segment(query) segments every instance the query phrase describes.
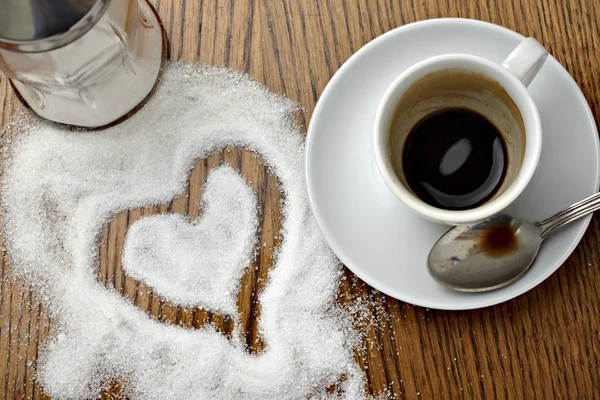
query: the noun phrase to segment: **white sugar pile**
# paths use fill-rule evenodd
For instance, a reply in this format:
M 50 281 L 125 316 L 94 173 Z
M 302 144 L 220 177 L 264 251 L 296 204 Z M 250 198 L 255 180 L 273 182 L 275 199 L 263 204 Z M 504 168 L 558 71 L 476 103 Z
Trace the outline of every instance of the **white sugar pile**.
M 237 295 L 244 270 L 251 264 L 258 223 L 256 196 L 240 175 L 230 167 L 221 166 L 209 175 L 203 194 L 204 212 L 201 220 L 191 224 L 184 216 L 177 214 L 159 215 L 143 218 L 132 225 L 128 232 L 123 254 L 123 268 L 129 276 L 145 282 L 158 294 L 179 305 L 204 308 L 208 310 L 227 313 L 235 318 Z
M 338 283 L 338 262 L 328 249 L 310 212 L 304 184 L 303 140 L 293 121 L 294 104 L 271 93 L 244 74 L 207 66 L 177 64 L 168 66 L 162 85 L 149 103 L 126 123 L 98 133 L 72 133 L 28 119 L 20 124 L 19 140 L 13 147 L 4 172 L 2 193 L 6 242 L 15 272 L 29 281 L 42 295 L 55 324 L 42 355 L 38 375 L 46 394 L 59 399 L 95 398 L 102 385 L 114 379 L 122 381 L 128 397 L 143 399 L 300 399 L 329 397 L 324 388 L 341 381 L 344 398 L 364 397 L 364 377 L 353 360 L 348 324 L 335 300 Z M 267 347 L 260 355 L 249 355 L 238 335 L 230 340 L 209 325 L 197 330 L 161 324 L 115 292 L 107 289 L 96 280 L 98 236 L 104 224 L 118 211 L 167 202 L 185 190 L 190 169 L 196 160 L 227 146 L 247 147 L 256 151 L 277 175 L 286 199 L 283 211 L 283 240 L 261 299 L 260 333 Z M 243 269 L 251 255 L 256 228 L 256 200 L 238 174 L 226 168 L 215 171 L 207 183 L 203 219 L 190 224 L 177 214 L 140 219 L 128 234 L 124 258 L 128 273 L 143 280 L 172 302 L 230 311 Z

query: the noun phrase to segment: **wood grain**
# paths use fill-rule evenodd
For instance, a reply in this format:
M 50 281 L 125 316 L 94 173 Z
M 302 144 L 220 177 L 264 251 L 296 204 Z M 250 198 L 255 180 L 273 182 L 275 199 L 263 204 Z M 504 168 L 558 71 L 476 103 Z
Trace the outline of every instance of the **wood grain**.
M 502 305 L 468 312 L 453 312 L 429 310 L 406 304 L 380 294 L 346 271 L 338 293 L 341 304 L 361 306 L 354 316 L 355 324 L 363 336 L 363 347 L 355 354 L 367 377 L 366 393 L 411 398 L 540 398 L 600 398 L 600 284 L 600 219 L 595 217 L 580 245 L 559 271 L 532 291 Z M 467 17 L 493 22 L 539 39 L 579 83 L 598 121 L 600 114 L 600 3 L 596 0 L 313 0 L 153 0 L 169 34 L 171 58 L 226 66 L 245 71 L 275 92 L 286 96 L 305 107 L 299 121 L 306 126 L 319 96 L 329 79 L 347 58 L 367 42 L 386 31 L 417 20 L 442 17 Z M 238 304 L 248 351 L 259 352 L 262 348 L 255 318 L 260 308 L 257 298 L 271 263 L 272 250 L 278 243 L 280 224 L 278 182 L 252 153 L 232 148 L 199 161 L 191 174 L 189 189 L 170 204 L 118 214 L 107 224 L 99 247 L 100 257 L 98 279 L 109 287 L 113 287 L 156 319 L 197 328 L 211 322 L 226 334 L 231 334 L 231 319 L 200 310 L 182 309 L 161 301 L 142 284 L 122 274 L 120 256 L 127 227 L 143 215 L 175 211 L 197 217 L 206 173 L 223 161 L 241 170 L 258 193 L 262 223 L 260 255 L 243 279 Z M 52 326 L 37 295 L 12 278 L 9 264 L 0 259 L 0 399 L 37 399 L 45 398 L 34 377 L 39 348 Z M 0 76 L 0 126 L 4 126 L 19 106 L 5 78 Z M 102 397 L 118 396 L 120 389 L 118 381 Z

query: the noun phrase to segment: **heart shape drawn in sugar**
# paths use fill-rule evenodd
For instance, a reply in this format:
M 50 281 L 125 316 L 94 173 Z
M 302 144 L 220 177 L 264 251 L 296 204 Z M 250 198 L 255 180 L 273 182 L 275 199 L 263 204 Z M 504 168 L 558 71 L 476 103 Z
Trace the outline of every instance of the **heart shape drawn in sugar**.
M 36 377 L 46 395 L 62 399 L 96 399 L 109 382 L 120 383 L 124 397 L 149 400 L 176 399 L 297 399 L 338 397 L 326 389 L 335 383 L 345 398 L 364 398 L 364 377 L 352 354 L 353 335 L 348 317 L 336 300 L 340 275 L 339 262 L 328 247 L 311 213 L 305 183 L 303 138 L 294 120 L 296 105 L 272 93 L 242 73 L 204 65 L 170 63 L 153 98 L 128 121 L 101 132 L 71 132 L 33 118 L 19 129 L 1 178 L 0 205 L 3 212 L 3 239 L 12 260 L 12 270 L 40 291 L 54 322 L 40 354 Z M 106 223 L 119 213 L 153 205 L 168 203 L 185 191 L 194 162 L 227 147 L 253 149 L 276 178 L 284 199 L 279 213 L 284 238 L 278 246 L 263 289 L 256 296 L 260 314 L 256 323 L 265 348 L 258 354 L 249 354 L 236 304 L 243 275 L 254 255 L 259 222 L 255 192 L 238 172 L 228 167 L 218 167 L 209 176 L 203 192 L 203 213 L 197 220 L 174 214 L 141 217 L 128 228 L 123 249 L 121 283 L 126 275 L 144 283 L 139 303 L 104 285 L 98 278 L 100 239 Z M 147 296 L 146 290 L 161 296 L 172 305 L 191 305 L 232 317 L 234 323 L 231 337 L 207 325 L 191 330 L 148 315 L 147 310 L 154 314 L 155 297 Z M 114 244 L 119 243 L 123 226 L 117 227 Z M 119 249 L 111 253 L 116 266 Z
M 123 267 L 128 275 L 145 283 L 161 296 L 178 305 L 202 308 L 235 316 L 237 312 L 237 294 L 243 273 L 253 260 L 258 223 L 256 195 L 241 175 L 229 166 L 221 166 L 209 174 L 203 193 L 203 214 L 197 221 L 191 221 L 185 215 L 173 214 L 148 216 L 137 221 L 128 229 L 123 254 Z

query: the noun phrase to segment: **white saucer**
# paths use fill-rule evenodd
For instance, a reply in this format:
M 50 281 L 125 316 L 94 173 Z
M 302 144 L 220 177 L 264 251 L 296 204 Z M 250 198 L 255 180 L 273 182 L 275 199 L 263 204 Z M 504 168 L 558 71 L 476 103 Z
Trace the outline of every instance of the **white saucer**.
M 330 246 L 344 264 L 369 285 L 391 296 L 416 305 L 440 309 L 472 309 L 496 304 L 513 298 L 536 286 L 554 272 L 574 250 L 590 221 L 590 217 L 572 224 L 548 239 L 531 269 L 523 278 L 508 287 L 491 292 L 475 294 L 454 292 L 435 283 L 428 274 L 425 265 L 427 255 L 432 245 L 449 228 L 428 222 L 415 215 L 392 194 L 382 179 L 375 164 L 372 145 L 372 133 L 376 108 L 388 85 L 409 66 L 428 57 L 448 53 L 468 53 L 500 62 L 525 38 L 510 30 L 491 24 L 473 20 L 455 19 L 437 19 L 410 24 L 386 33 L 364 46 L 343 65 L 326 87 L 314 111 L 308 131 L 306 161 L 307 183 L 311 204 L 319 224 Z M 529 88 L 539 110 L 543 126 L 542 154 L 538 169 L 527 189 L 507 211 L 515 216 L 532 219 L 545 217 L 595 192 L 599 184 L 599 147 L 597 130 L 589 107 L 579 88 L 568 73 L 552 56 L 546 63 Z

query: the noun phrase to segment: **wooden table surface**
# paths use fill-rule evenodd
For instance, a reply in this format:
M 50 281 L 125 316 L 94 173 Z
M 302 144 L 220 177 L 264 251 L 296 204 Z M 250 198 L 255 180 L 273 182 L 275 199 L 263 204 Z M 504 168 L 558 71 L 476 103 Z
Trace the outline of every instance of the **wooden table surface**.
M 402 303 L 370 289 L 347 270 L 338 295 L 343 304 L 360 301 L 366 310 L 355 315 L 356 327 L 364 333 L 364 348 L 356 351 L 358 361 L 366 373 L 368 394 L 394 394 L 408 398 L 587 398 L 600 398 L 600 298 L 599 219 L 595 218 L 581 243 L 562 268 L 534 290 L 502 305 L 474 311 L 454 312 L 429 310 Z M 493 22 L 538 39 L 562 63 L 580 85 L 598 121 L 600 114 L 600 0 L 187 0 L 153 0 L 168 33 L 171 59 L 223 65 L 246 72 L 273 90 L 301 104 L 305 109 L 299 120 L 306 127 L 318 98 L 331 76 L 356 50 L 380 34 L 413 21 L 442 17 L 467 17 Z M 238 168 L 253 182 L 262 210 L 262 242 L 267 241 L 255 264 L 244 277 L 239 297 L 242 331 L 252 352 L 262 349 L 256 326 L 261 277 L 265 278 L 271 265 L 269 259 L 280 227 L 277 182 L 251 154 L 238 149 L 199 160 L 190 178 L 189 199 L 184 194 L 168 205 L 118 214 L 106 227 L 100 248 L 99 281 L 116 288 L 155 319 L 197 327 L 210 322 L 229 335 L 233 323 L 226 318 L 199 310 L 181 309 L 161 301 L 145 287 L 122 273 L 119 257 L 127 226 L 144 214 L 164 212 L 186 212 L 193 216 L 199 214 L 196 205 L 207 171 L 224 161 Z M 0 324 L 0 399 L 41 398 L 45 397 L 34 377 L 39 348 L 52 327 L 37 296 L 12 278 L 9 264 L 0 260 L 1 281 Z M 1 128 L 19 106 L 6 78 L 0 75 Z M 120 392 L 117 381 L 103 397 Z

